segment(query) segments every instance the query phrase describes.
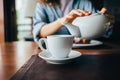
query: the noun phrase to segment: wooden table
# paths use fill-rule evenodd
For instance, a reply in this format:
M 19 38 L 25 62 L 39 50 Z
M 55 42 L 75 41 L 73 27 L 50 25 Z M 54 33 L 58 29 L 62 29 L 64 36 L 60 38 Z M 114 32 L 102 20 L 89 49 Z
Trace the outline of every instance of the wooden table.
M 38 49 L 35 43 L 33 42 L 11 42 L 9 43 L 4 43 L 0 44 L 0 80 L 9 80 L 10 77 L 24 64 L 31 56 L 32 55 L 36 53 L 35 51 L 36 47 Z
M 84 55 L 79 59 L 82 59 L 79 64 L 71 66 L 62 66 L 62 70 L 59 66 L 59 69 L 61 69 L 61 71 L 56 71 L 57 67 L 55 70 L 53 68 L 53 73 L 45 74 L 45 76 L 49 76 L 55 73 L 57 74 L 55 75 L 53 75 L 58 77 L 58 75 L 63 76 L 62 79 L 60 76 L 59 80 L 67 80 L 65 79 L 74 80 L 110 80 L 120 80 L 120 79 L 116 79 L 120 77 L 120 73 L 118 73 L 120 70 L 120 52 L 120 48 L 119 44 L 107 43 L 103 44 L 106 45 L 103 47 L 99 46 L 99 48 L 93 47 L 77 49 L 73 49 L 79 51 Z M 11 76 L 13 76 L 17 70 L 19 70 L 22 65 L 34 54 L 36 54 L 40 52 L 42 50 L 38 49 L 38 46 L 33 42 L 12 42 L 8 43 L 1 43 L 0 46 L 0 80 L 9 80 Z M 48 70 L 50 70 L 51 65 L 47 66 L 45 65 L 47 65 L 44 61 L 43 66 L 48 67 L 47 71 Z M 47 80 L 56 80 L 59 78 L 51 78 L 52 76 Z M 45 80 L 46 80 L 46 77 L 43 77 L 38 80 L 44 79 Z M 76 72 L 79 66 L 79 72 Z M 66 69 L 68 70 L 63 70 Z M 32 80 L 34 80 L 33 78 Z

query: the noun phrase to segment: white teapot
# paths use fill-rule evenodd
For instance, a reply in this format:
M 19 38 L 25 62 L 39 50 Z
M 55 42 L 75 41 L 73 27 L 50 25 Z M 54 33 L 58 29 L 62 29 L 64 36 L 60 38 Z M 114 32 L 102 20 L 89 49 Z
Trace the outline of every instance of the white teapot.
M 67 28 L 71 34 L 72 35 L 76 37 L 78 37 L 88 39 L 92 39 L 97 38 L 105 34 L 106 30 L 106 29 L 110 28 L 108 26 L 109 20 L 104 14 L 99 12 L 100 13 L 95 13 L 89 16 L 81 17 L 76 18 L 72 23 L 73 24 L 68 23 L 64 23 L 64 24 Z

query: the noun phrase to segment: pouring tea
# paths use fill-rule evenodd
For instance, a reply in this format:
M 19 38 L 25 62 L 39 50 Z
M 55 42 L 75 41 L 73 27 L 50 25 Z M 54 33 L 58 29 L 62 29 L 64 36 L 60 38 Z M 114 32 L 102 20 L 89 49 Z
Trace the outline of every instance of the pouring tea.
M 89 16 L 81 17 L 76 18 L 72 23 L 73 24 L 68 23 L 64 23 L 64 24 L 67 28 L 71 34 L 72 35 L 76 37 L 78 37 L 88 39 L 92 39 L 97 38 L 103 35 L 109 27 L 108 26 L 109 20 L 103 13 L 99 12 L 100 13 L 95 13 Z

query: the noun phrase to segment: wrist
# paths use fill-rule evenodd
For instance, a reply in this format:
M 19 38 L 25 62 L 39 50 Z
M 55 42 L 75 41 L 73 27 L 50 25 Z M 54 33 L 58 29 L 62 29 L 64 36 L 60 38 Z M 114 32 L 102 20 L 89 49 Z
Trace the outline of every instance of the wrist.
M 65 24 L 69 22 L 64 18 L 59 18 L 58 20 L 61 25 L 64 25 Z

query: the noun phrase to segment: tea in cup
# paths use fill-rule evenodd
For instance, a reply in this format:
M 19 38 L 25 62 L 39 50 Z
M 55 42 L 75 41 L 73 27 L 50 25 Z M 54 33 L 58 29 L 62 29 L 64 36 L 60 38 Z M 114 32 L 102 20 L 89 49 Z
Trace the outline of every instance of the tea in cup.
M 49 35 L 51 36 L 47 36 L 47 38 L 41 38 L 39 41 L 39 47 L 42 48 L 40 49 L 44 51 L 47 50 L 52 54 L 52 57 L 57 58 L 64 58 L 68 57 L 69 54 L 72 48 L 74 36 L 70 35 Z M 46 47 L 46 49 L 43 47 L 42 42 L 43 41 L 45 43 Z

